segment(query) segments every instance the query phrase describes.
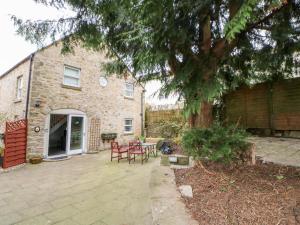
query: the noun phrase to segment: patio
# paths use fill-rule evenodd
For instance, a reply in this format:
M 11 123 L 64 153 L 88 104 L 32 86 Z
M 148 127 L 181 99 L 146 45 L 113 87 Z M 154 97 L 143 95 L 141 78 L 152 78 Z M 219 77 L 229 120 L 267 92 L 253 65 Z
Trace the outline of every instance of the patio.
M 164 214 L 166 210 L 176 214 L 178 223 L 190 224 L 189 218 L 175 188 L 173 172 L 167 167 L 160 171 L 159 158 L 150 157 L 148 162 L 141 165 L 139 161 L 130 165 L 127 160 L 121 160 L 119 164 L 116 160 L 110 163 L 110 151 L 106 151 L 99 154 L 92 154 L 73 157 L 69 160 L 57 162 L 46 162 L 36 165 L 28 164 L 24 167 L 7 173 L 0 174 L 0 225 L 16 224 L 40 225 L 53 224 L 74 225 L 81 224 L 86 225 L 90 224 L 113 225 L 145 225 L 156 224 L 154 221 L 165 221 L 159 224 L 177 224 L 168 220 L 169 215 Z M 172 198 L 168 197 L 168 192 L 172 194 Z M 168 188 L 167 194 L 163 191 Z M 178 199 L 173 196 L 177 194 Z
M 286 138 L 266 137 L 253 137 L 249 138 L 250 141 L 256 144 L 256 155 L 266 162 L 270 162 L 281 165 L 292 166 L 300 167 L 300 139 L 292 138 Z

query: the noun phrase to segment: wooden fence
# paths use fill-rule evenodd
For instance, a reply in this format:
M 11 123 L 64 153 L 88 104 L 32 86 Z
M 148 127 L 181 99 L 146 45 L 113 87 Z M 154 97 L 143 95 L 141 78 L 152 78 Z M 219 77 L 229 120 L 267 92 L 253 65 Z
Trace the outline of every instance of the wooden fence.
M 27 133 L 27 121 L 25 120 L 17 120 L 19 121 L 11 122 L 6 122 L 5 136 L 4 141 L 5 146 L 4 151 L 3 169 L 4 168 L 6 168 L 18 165 L 26 162 L 26 155 Z
M 252 88 L 246 87 L 242 87 L 236 91 L 230 93 L 224 97 L 225 107 L 224 113 L 225 119 L 228 123 L 239 123 L 240 126 L 244 128 L 256 128 L 269 129 L 273 131 L 279 130 L 283 131 L 287 130 L 289 131 L 300 130 L 300 78 L 295 78 L 271 83 L 264 83 L 256 85 Z
M 146 112 L 145 117 L 145 121 L 146 133 L 147 137 L 154 137 L 154 138 L 158 137 L 162 137 L 158 128 L 159 128 L 161 122 L 167 122 L 184 120 L 183 116 L 182 115 L 182 109 L 178 108 L 174 109 L 157 109 L 159 110 L 147 109 Z

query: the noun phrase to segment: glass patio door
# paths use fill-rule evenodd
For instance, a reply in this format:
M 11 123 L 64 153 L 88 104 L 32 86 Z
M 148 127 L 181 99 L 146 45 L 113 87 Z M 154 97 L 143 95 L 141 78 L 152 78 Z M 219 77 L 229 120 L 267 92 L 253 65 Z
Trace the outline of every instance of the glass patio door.
M 71 115 L 69 116 L 68 127 L 68 154 L 79 154 L 83 152 L 84 144 L 84 133 L 85 135 L 84 126 L 84 116 Z

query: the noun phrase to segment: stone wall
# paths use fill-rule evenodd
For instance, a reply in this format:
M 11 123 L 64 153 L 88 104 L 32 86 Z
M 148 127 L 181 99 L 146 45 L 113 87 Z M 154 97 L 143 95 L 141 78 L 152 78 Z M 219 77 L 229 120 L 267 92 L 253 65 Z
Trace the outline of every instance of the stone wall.
M 11 71 L 0 78 L 0 133 L 3 133 L 5 128 L 5 121 L 12 121 L 17 119 L 21 119 L 25 117 L 26 99 L 27 93 L 27 89 L 29 73 L 30 59 L 26 60 Z M 22 76 L 22 83 L 23 85 L 21 99 L 17 100 L 16 98 L 17 80 L 18 76 Z
M 128 141 L 141 134 L 141 94 L 143 90 L 141 86 L 135 86 L 133 99 L 124 97 L 125 80 L 112 76 L 108 77 L 108 85 L 105 87 L 100 86 L 99 81 L 100 75 L 105 75 L 101 64 L 107 60 L 104 54 L 91 51 L 78 47 L 75 48 L 75 54 L 61 55 L 60 53 L 61 47 L 53 45 L 45 49 L 36 53 L 33 64 L 32 86 L 30 100 L 29 126 L 28 133 L 28 148 L 29 158 L 31 154 L 47 155 L 46 145 L 48 132 L 47 118 L 52 110 L 65 109 L 74 109 L 86 113 L 87 121 L 87 133 L 88 137 L 91 120 L 100 122 L 101 132 L 113 132 L 118 134 L 118 141 L 121 143 L 127 143 Z M 80 89 L 67 88 L 62 85 L 63 79 L 64 65 L 72 66 L 81 69 L 80 76 Z M 134 132 L 129 135 L 124 133 L 124 118 L 133 118 L 134 126 Z M 34 127 L 39 126 L 41 129 L 39 133 L 34 132 Z M 99 150 L 107 147 L 110 145 L 101 143 Z M 41 104 L 40 107 L 35 107 L 36 100 L 40 100 Z M 127 81 L 134 82 L 130 77 Z

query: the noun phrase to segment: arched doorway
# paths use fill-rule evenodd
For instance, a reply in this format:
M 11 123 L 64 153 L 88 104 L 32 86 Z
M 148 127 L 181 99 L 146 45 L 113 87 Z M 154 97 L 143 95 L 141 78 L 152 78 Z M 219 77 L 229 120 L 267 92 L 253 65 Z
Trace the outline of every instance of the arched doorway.
M 48 136 L 47 157 L 56 157 L 62 155 L 67 155 L 78 154 L 82 153 L 86 151 L 86 118 L 85 113 L 77 110 L 71 109 L 58 109 L 60 110 L 55 110 L 50 113 L 48 119 Z

